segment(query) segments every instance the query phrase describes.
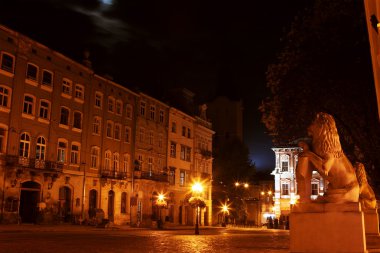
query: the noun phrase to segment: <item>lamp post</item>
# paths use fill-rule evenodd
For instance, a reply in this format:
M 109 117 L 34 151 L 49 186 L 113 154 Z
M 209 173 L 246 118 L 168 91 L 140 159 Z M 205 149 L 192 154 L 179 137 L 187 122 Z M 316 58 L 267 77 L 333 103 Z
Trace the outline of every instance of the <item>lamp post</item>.
M 226 227 L 226 216 L 225 218 L 226 213 L 229 213 L 228 206 L 229 205 L 224 204 L 222 207 L 223 216 L 223 220 L 222 227 Z
M 201 204 L 201 202 L 204 202 L 201 198 L 200 194 L 203 192 L 203 185 L 199 182 L 197 182 L 192 185 L 192 192 L 197 196 L 193 196 L 190 201 L 194 206 L 195 204 L 196 212 L 196 216 L 195 231 L 195 235 L 199 235 L 199 207 Z
M 161 210 L 163 208 L 167 205 L 167 201 L 166 203 L 164 194 L 160 193 L 157 198 L 156 202 L 156 206 L 157 206 L 159 210 L 159 214 L 158 225 L 157 225 L 160 230 L 162 227 Z

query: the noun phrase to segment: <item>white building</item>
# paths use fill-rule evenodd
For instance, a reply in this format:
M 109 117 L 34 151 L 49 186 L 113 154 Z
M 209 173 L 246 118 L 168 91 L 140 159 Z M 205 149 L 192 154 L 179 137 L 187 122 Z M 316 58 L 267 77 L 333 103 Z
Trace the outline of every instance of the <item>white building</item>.
M 275 176 L 274 193 L 274 208 L 276 217 L 284 216 L 288 216 L 291 209 L 291 205 L 295 204 L 299 198 L 299 195 L 297 194 L 296 171 L 297 164 L 298 160 L 298 154 L 303 150 L 299 147 L 285 147 L 283 148 L 271 148 L 275 153 L 276 160 L 275 164 L 275 168 L 271 174 Z M 323 195 L 325 188 L 325 180 L 320 176 L 318 172 L 314 171 L 313 170 L 311 182 L 311 189 L 312 193 L 310 197 L 312 200 L 316 199 L 319 195 Z

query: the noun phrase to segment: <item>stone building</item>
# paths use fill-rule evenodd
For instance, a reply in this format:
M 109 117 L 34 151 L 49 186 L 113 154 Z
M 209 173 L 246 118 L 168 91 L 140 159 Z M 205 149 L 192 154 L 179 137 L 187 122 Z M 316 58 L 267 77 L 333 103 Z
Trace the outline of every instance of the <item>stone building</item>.
M 176 202 L 170 198 L 176 189 L 169 181 L 168 150 L 169 110 L 175 110 L 164 103 L 143 93 L 133 91 L 107 78 L 97 75 L 90 67 L 88 59 L 82 65 L 51 49 L 35 41 L 4 26 L 0 26 L 0 183 L 0 205 L 1 223 L 66 222 L 92 222 L 96 218 L 102 217 L 117 224 L 127 224 L 149 226 L 158 218 L 158 211 L 162 211 L 169 221 L 176 222 L 171 205 Z M 154 204 L 156 196 L 161 192 L 166 194 L 169 208 L 164 210 L 158 210 Z M 194 132 L 200 127 L 210 142 L 212 134 L 211 125 L 204 129 L 198 125 L 196 118 L 192 118 L 189 128 Z M 192 148 L 191 159 L 193 165 L 196 152 Z M 209 179 L 213 170 L 208 167 Z M 194 147 L 194 138 L 189 146 Z M 193 171 L 194 167 L 187 167 Z
M 275 154 L 275 168 L 271 174 L 274 175 L 275 184 L 274 185 L 274 209 L 275 217 L 279 218 L 281 216 L 288 216 L 290 212 L 292 205 L 296 203 L 299 197 L 297 193 L 296 172 L 296 168 L 298 160 L 298 154 L 303 150 L 298 147 L 285 147 L 283 148 L 272 148 Z M 311 183 L 311 191 L 312 193 L 310 197 L 311 199 L 315 199 L 319 196 L 324 194 L 325 188 L 325 180 L 320 176 L 318 172 L 313 171 L 312 176 Z

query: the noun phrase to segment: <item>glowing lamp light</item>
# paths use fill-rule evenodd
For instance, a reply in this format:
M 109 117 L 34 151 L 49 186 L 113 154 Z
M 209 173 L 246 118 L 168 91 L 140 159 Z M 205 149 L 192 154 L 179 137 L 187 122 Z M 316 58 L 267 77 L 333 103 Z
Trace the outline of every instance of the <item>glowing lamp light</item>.
M 268 194 L 271 195 L 272 195 L 272 191 L 268 191 Z
M 165 198 L 163 194 L 159 194 L 158 197 L 158 199 L 156 200 L 160 201 L 164 201 Z
M 235 185 L 236 186 L 238 187 L 240 185 L 239 182 L 236 182 Z
M 225 203 L 222 207 L 222 211 L 225 213 L 228 213 L 229 212 L 228 207 Z
M 193 192 L 199 193 L 203 192 L 203 187 L 201 183 L 199 182 L 197 182 L 193 184 L 192 189 Z
M 249 186 L 248 183 L 245 183 L 244 186 L 246 188 L 250 187 Z
M 264 195 L 266 193 L 263 191 L 262 190 L 261 195 Z

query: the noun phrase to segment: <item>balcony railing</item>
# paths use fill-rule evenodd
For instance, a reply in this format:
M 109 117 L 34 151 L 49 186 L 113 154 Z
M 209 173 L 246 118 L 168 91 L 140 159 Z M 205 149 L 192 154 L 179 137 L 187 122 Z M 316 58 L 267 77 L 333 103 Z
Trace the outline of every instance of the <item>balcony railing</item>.
M 134 178 L 137 179 L 143 179 L 155 181 L 160 182 L 169 182 L 168 177 L 169 176 L 165 173 L 161 173 L 146 171 L 134 171 Z
M 104 178 L 108 178 L 115 179 L 124 180 L 128 178 L 128 173 L 119 171 L 106 169 L 102 169 L 101 172 L 101 177 Z
M 37 169 L 45 170 L 49 170 L 62 171 L 63 167 L 63 164 L 59 162 L 42 160 L 33 158 L 20 157 L 20 156 L 7 155 L 5 156 L 6 164 L 9 166 L 14 166 L 30 168 Z

